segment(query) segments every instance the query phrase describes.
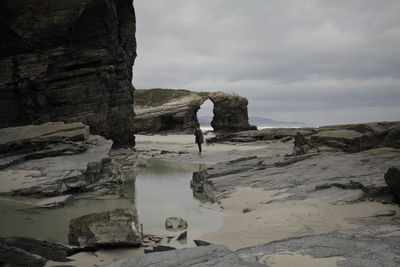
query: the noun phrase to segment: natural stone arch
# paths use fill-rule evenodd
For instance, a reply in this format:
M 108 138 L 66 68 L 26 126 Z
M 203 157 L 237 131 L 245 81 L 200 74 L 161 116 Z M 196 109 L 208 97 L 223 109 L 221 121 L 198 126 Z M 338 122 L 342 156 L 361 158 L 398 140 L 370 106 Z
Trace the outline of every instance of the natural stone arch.
M 199 122 L 197 117 L 197 113 L 203 103 L 209 99 L 214 104 L 213 113 L 213 119 L 211 124 L 215 132 L 232 132 L 255 129 L 257 127 L 249 125 L 248 118 L 247 107 L 248 103 L 247 99 L 236 94 L 229 94 L 221 92 L 193 92 L 186 90 L 158 89 L 150 89 L 146 90 L 136 90 L 135 95 L 135 133 L 156 133 L 163 132 L 186 133 L 192 133 L 194 128 L 199 126 Z

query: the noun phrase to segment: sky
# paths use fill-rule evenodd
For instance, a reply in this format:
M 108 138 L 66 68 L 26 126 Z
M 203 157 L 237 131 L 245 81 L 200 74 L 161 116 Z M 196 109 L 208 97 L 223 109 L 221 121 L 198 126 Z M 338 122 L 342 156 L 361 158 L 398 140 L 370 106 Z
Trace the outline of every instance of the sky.
M 136 10 L 138 54 L 133 71 L 134 77 L 133 84 L 137 89 L 158 88 L 188 89 L 195 91 L 221 91 L 240 94 L 249 100 L 249 115 L 285 121 L 297 121 L 318 125 L 329 124 L 400 120 L 400 0 L 394 0 L 196 0 L 134 0 Z

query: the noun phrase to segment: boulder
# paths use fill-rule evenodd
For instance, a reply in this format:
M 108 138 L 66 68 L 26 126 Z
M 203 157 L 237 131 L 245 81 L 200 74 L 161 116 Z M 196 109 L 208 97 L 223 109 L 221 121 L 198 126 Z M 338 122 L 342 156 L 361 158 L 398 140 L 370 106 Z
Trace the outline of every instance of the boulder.
M 171 217 L 166 219 L 165 224 L 166 229 L 172 231 L 179 231 L 187 229 L 188 226 L 187 221 L 179 217 Z
M 128 247 L 137 247 L 141 245 L 142 239 L 138 222 L 136 211 L 128 209 L 116 209 L 116 210 L 98 213 L 94 213 L 77 218 L 70 221 L 69 232 L 68 238 L 70 245 L 73 245 L 85 248 L 105 248 Z
M 390 167 L 386 173 L 385 172 L 384 178 L 391 191 L 399 203 L 400 203 L 400 167 Z
M 135 17 L 132 1 L 114 0 L 101 1 L 93 0 L 55 0 L 51 1 L 33 0 L 12 1 L 1 1 L 2 18 L 0 22 L 2 33 L 0 48 L 0 128 L 30 124 L 38 124 L 50 121 L 82 122 L 90 126 L 92 133 L 99 134 L 111 139 L 117 144 L 134 145 L 133 126 L 133 105 L 132 67 L 136 58 Z

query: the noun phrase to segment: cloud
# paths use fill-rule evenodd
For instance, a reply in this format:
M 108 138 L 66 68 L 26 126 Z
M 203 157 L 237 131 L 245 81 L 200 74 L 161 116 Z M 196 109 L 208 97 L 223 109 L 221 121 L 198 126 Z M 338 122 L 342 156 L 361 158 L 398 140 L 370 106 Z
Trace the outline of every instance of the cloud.
M 134 85 L 138 88 L 183 88 L 201 91 L 219 91 L 235 92 L 248 98 L 250 114 L 291 121 L 303 114 L 298 120 L 307 122 L 332 123 L 398 119 L 400 112 L 400 55 L 397 50 L 400 45 L 400 0 L 355 0 L 351 1 L 309 0 L 283 0 L 279 1 L 265 0 L 240 1 L 236 0 L 136 0 L 138 56 L 134 69 Z

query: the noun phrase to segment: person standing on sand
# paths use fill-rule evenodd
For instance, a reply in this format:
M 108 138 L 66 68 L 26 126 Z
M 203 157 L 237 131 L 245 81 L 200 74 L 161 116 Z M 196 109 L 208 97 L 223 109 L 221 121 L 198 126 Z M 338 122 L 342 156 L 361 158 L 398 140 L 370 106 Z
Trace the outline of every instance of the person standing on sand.
M 199 154 L 203 153 L 202 152 L 202 150 L 201 146 L 203 142 L 204 144 L 204 138 L 203 133 L 199 127 L 197 127 L 194 129 L 195 141 L 195 142 L 198 146 L 199 150 Z

